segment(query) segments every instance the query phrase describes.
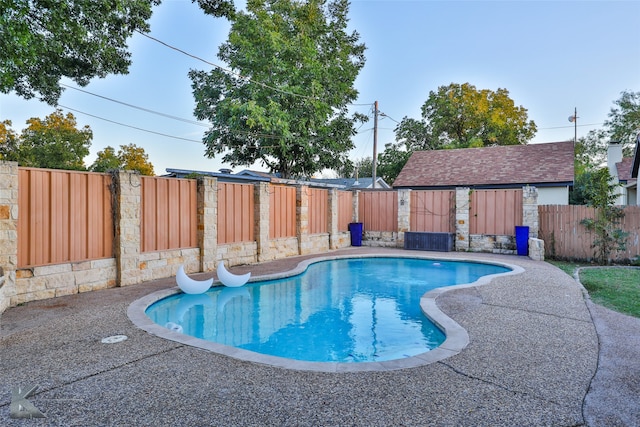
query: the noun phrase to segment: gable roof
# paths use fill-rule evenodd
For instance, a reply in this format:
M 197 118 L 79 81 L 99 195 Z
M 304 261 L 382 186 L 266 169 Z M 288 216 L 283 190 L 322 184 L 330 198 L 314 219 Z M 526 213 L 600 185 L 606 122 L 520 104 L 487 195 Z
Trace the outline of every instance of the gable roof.
M 443 150 L 417 151 L 413 153 L 393 184 L 394 188 L 473 187 L 495 188 L 500 187 L 514 187 L 528 184 L 545 186 L 554 185 L 571 185 L 574 178 L 574 149 L 572 141 L 551 143 Z
M 626 182 L 632 179 L 631 176 L 631 172 L 633 164 L 633 158 L 627 157 L 628 158 L 623 158 L 621 162 L 616 163 L 616 167 L 618 179 L 619 182 Z

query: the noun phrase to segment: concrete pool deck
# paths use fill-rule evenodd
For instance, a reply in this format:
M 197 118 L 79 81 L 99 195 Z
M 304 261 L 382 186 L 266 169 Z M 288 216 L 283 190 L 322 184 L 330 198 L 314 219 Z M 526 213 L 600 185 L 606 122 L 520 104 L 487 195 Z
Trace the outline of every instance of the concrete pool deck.
M 499 277 L 487 284 L 445 292 L 436 299 L 439 308 L 467 331 L 470 343 L 456 355 L 425 365 L 400 370 L 338 373 L 293 370 L 244 361 L 154 336 L 136 327 L 126 315 L 131 303 L 150 293 L 175 286 L 175 278 L 34 302 L 6 310 L 0 318 L 0 425 L 154 425 L 270 426 L 274 425 L 459 426 L 623 426 L 640 424 L 640 320 L 606 310 L 585 299 L 581 285 L 552 265 L 522 257 L 461 253 L 431 253 L 434 257 L 494 261 L 521 266 L 525 273 Z M 40 386 L 29 399 L 47 418 L 27 420 L 11 419 L 9 409 L 13 387 Z M 236 273 L 270 274 L 291 270 L 306 256 L 231 269 Z M 397 249 L 351 248 L 329 254 L 408 253 Z M 127 341 L 104 345 L 102 338 L 126 334 Z M 206 273 L 194 278 L 211 277 Z

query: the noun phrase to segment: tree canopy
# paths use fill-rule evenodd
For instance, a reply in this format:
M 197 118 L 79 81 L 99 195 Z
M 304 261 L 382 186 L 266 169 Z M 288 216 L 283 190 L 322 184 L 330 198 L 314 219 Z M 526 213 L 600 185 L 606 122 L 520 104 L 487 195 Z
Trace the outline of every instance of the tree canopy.
M 625 156 L 631 156 L 637 138 L 640 133 L 640 92 L 623 91 L 619 99 L 613 102 L 616 106 L 612 107 L 608 115 L 608 119 L 604 122 L 604 126 L 606 134 L 612 142 L 618 142 L 622 143 L 625 151 Z
M 417 120 L 405 117 L 396 128 L 396 137 L 398 141 L 403 141 L 408 151 L 447 148 L 463 148 L 496 145 L 508 145 L 525 144 L 534 136 L 537 129 L 534 122 L 528 120 L 527 110 L 521 106 L 517 107 L 506 89 L 499 89 L 495 92 L 487 89 L 479 90 L 469 83 L 459 84 L 451 83 L 450 85 L 439 87 L 436 92 L 431 91 L 427 100 L 422 107 L 422 120 Z
M 227 63 L 233 72 L 217 69 L 208 72 L 192 70 L 190 74 L 196 104 L 195 115 L 200 120 L 208 120 L 212 123 L 203 140 L 208 158 L 224 152 L 222 160 L 234 166 L 252 164 L 259 160 L 273 172 L 279 172 L 284 178 L 310 175 L 325 168 L 340 169 L 353 145 L 351 138 L 355 133 L 354 122 L 365 119 L 360 115 L 349 116 L 347 106 L 357 98 L 354 82 L 365 61 L 364 54 L 365 46 L 360 44 L 357 32 L 347 33 L 348 0 L 322 0 L 299 1 L 293 0 L 248 0 L 246 12 L 235 12 L 227 42 L 220 47 L 218 57 Z
M 440 86 L 436 92 L 432 91 L 422 107 L 422 119 L 404 117 L 395 130 L 397 142 L 386 144 L 385 149 L 378 157 L 377 173 L 391 184 L 405 165 L 413 151 L 452 148 L 465 148 L 498 145 L 508 145 L 525 144 L 534 136 L 537 129 L 534 122 L 528 120 L 527 109 L 516 106 L 506 89 L 499 89 L 495 92 L 487 89 L 479 90 L 469 83 L 459 84 L 452 83 L 447 86 Z
M 608 145 L 612 142 L 618 142 L 623 144 L 623 156 L 632 157 L 636 139 L 640 133 L 640 92 L 631 92 L 623 91 L 619 99 L 615 101 L 602 128 L 590 131 L 586 136 L 578 139 L 575 149 L 575 180 L 573 190 L 570 196 L 570 204 L 590 204 L 593 192 L 589 189 L 593 185 L 594 177 L 598 176 L 599 170 L 606 163 Z
M 105 1 L 85 0 L 61 1 L 0 0 L 0 82 L 0 92 L 7 93 L 13 91 L 25 98 L 39 97 L 54 106 L 63 91 L 59 83 L 62 77 L 68 77 L 83 87 L 94 77 L 104 77 L 108 74 L 126 74 L 131 62 L 126 40 L 136 31 L 147 31 L 153 5 L 159 4 L 161 0 L 125 0 Z
M 62 111 L 58 109 L 44 119 L 32 118 L 27 121 L 27 126 L 18 137 L 8 126 L 12 123 L 5 120 L 0 128 L 0 154 L 3 160 L 17 161 L 20 166 L 59 169 L 78 170 L 85 170 L 83 158 L 88 155 L 93 134 L 88 125 L 78 130 L 75 117 L 70 113 L 64 115 Z
M 89 169 L 95 172 L 106 172 L 110 170 L 119 169 L 137 171 L 142 175 L 154 176 L 154 167 L 149 161 L 144 149 L 133 144 L 127 145 L 122 145 L 116 154 L 114 147 L 108 146 L 103 150 L 97 153 L 97 158 Z

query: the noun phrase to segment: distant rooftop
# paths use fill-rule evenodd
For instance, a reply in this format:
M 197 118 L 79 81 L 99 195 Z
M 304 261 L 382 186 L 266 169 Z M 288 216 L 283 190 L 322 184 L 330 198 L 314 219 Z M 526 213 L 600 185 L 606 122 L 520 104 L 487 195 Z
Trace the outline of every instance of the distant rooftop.
M 554 143 L 519 145 L 444 150 L 417 151 L 413 153 L 393 184 L 393 188 L 467 187 L 506 187 L 530 184 L 535 185 L 570 185 L 574 178 L 574 149 L 572 141 Z

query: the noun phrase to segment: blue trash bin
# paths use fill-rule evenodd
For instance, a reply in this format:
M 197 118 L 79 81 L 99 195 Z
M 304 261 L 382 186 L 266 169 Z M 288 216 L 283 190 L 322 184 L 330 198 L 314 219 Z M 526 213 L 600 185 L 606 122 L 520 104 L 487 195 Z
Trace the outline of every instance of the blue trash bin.
M 363 223 L 350 223 L 349 225 L 349 229 L 351 237 L 351 246 L 362 246 Z
M 528 254 L 529 226 L 515 226 L 516 246 L 517 251 L 517 255 L 522 256 L 527 256 Z

